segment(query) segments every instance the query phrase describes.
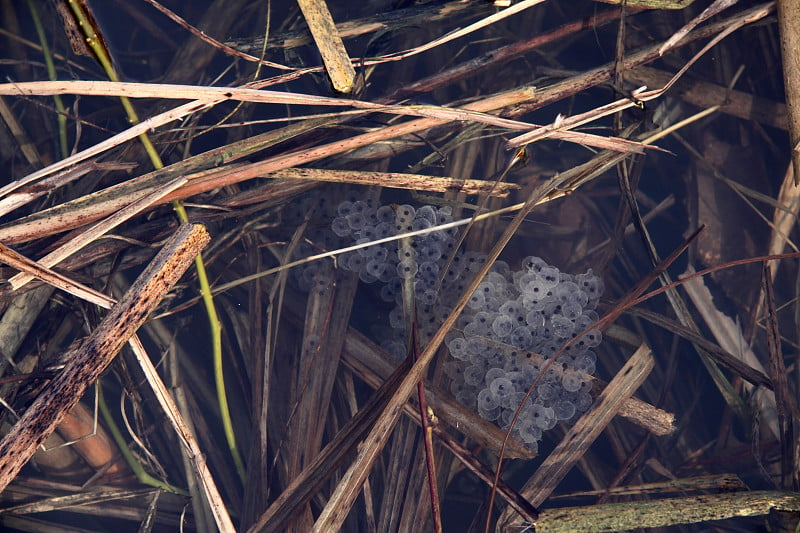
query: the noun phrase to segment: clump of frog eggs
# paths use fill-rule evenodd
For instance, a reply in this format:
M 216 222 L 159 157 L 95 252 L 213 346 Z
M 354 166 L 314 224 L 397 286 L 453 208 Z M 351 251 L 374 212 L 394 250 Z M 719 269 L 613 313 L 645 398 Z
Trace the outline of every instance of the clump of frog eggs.
M 593 349 L 601 343 L 601 332 L 590 327 L 598 318 L 595 308 L 603 289 L 603 281 L 590 270 L 574 276 L 560 271 L 540 258 L 532 256 L 524 259 L 520 270 L 513 272 L 505 262 L 497 261 L 472 296 L 445 342 L 453 359 L 445 363 L 444 371 L 451 380 L 451 391 L 460 402 L 506 431 L 532 383 L 538 378 L 536 387 L 528 397 L 511 435 L 535 449 L 544 432 L 560 421 L 569 422 L 592 404 L 590 379 L 595 369 L 596 355 Z M 475 252 L 454 252 L 458 231 L 452 228 L 413 236 L 410 247 L 398 247 L 397 241 L 373 245 L 343 254 L 338 259 L 338 267 L 358 273 L 361 280 L 367 283 L 381 282 L 380 298 L 395 305 L 388 318 L 393 333 L 381 345 L 398 359 L 405 356 L 405 323 L 402 307 L 402 288 L 405 280 L 413 279 L 420 343 L 424 347 L 487 258 Z M 407 232 L 431 228 L 453 221 L 448 207 L 376 206 L 371 202 L 355 200 L 339 203 L 331 225 L 332 232 L 344 243 L 365 243 Z M 312 286 L 317 266 L 300 270 L 299 281 L 303 289 Z

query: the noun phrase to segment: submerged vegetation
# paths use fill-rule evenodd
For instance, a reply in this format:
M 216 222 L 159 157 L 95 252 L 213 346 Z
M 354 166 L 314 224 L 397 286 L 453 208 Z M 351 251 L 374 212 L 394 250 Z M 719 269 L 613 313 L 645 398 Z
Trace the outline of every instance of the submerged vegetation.
M 0 188 L 1 337 L 0 521 L 7 530 L 303 531 L 605 531 L 654 527 L 705 530 L 795 529 L 800 508 L 798 331 L 796 217 L 800 127 L 800 73 L 782 66 L 780 50 L 798 50 L 789 6 L 668 1 L 608 3 L 525 0 L 509 6 L 484 1 L 347 3 L 290 1 L 7 2 L 4 7 L 0 156 L 6 173 Z

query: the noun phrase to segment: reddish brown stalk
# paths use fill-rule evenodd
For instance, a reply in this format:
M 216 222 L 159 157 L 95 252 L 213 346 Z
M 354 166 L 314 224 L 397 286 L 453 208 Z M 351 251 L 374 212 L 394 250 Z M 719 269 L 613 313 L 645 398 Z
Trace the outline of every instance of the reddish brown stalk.
M 435 423 L 435 414 L 431 409 L 429 413 L 425 395 L 424 380 L 420 379 L 417 385 L 417 392 L 421 425 L 423 432 L 423 438 L 426 462 L 426 472 L 430 496 L 431 509 L 434 531 L 438 533 L 442 533 L 441 509 L 436 472 L 436 466 L 433 445 L 432 434 Z M 417 361 L 420 351 L 416 315 L 414 315 L 412 331 L 411 354 L 413 363 Z
M 764 294 L 766 317 L 766 332 L 770 361 L 769 367 L 774 390 L 778 421 L 780 448 L 781 446 L 781 488 L 788 490 L 798 490 L 798 483 L 797 457 L 795 453 L 797 446 L 795 435 L 798 411 L 797 405 L 789 389 L 787 377 L 787 370 L 784 363 L 774 295 L 770 265 L 766 263 L 762 271 L 762 283 Z

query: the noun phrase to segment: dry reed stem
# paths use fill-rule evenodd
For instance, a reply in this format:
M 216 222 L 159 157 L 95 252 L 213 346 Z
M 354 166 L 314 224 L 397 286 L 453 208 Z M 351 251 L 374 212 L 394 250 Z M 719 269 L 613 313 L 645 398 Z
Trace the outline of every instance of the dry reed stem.
M 716 494 L 654 500 L 650 501 L 637 501 L 547 510 L 542 512 L 536 524 L 536 531 L 542 533 L 561 533 L 578 531 L 595 533 L 648 528 L 653 528 L 718 520 L 729 518 L 767 515 L 772 511 L 782 511 L 797 512 L 800 507 L 800 496 L 793 492 L 767 491 L 746 491 L 732 494 Z
M 197 254 L 211 239 L 201 226 L 187 226 L 178 231 L 170 240 L 133 285 L 126 295 L 109 313 L 100 325 L 79 347 L 72 351 L 65 367 L 38 396 L 0 443 L 0 490 L 6 487 L 68 412 L 80 399 L 85 391 L 107 367 L 122 347 L 141 325 L 166 293 L 184 272 Z
M 773 222 L 768 251 L 768 255 L 777 255 L 783 252 L 784 248 L 788 245 L 795 251 L 800 251 L 798 247 L 789 237 L 792 229 L 797 223 L 800 210 L 800 187 L 796 187 L 793 182 L 793 164 L 790 164 L 784 176 L 773 215 Z M 775 260 L 769 262 L 773 280 L 777 272 L 780 261 Z
M 460 64 L 411 83 L 395 91 L 386 101 L 391 101 L 417 94 L 430 93 L 437 89 L 477 75 L 493 67 L 499 67 L 531 51 L 562 38 L 576 34 L 579 30 L 599 28 L 606 24 L 618 21 L 619 17 L 619 11 L 615 9 L 596 14 L 575 23 L 568 23 L 552 31 L 537 35 L 527 40 L 515 42 L 474 59 L 468 60 Z
M 767 317 L 766 324 L 767 347 L 769 355 L 770 376 L 773 384 L 779 433 L 778 438 L 781 450 L 780 473 L 780 488 L 788 490 L 800 488 L 798 482 L 798 446 L 795 429 L 800 421 L 800 413 L 795 396 L 790 391 L 787 376 L 787 370 L 782 349 L 780 330 L 778 322 L 772 278 L 769 265 L 764 263 L 762 271 L 762 284 Z
M 265 66 L 282 70 L 295 70 L 289 67 L 244 53 L 214 39 L 206 33 L 192 25 L 160 3 L 153 0 L 144 0 L 149 4 L 157 9 L 191 33 L 200 40 L 207 43 L 229 55 L 241 58 L 247 61 L 255 62 Z
M 383 13 L 377 13 L 373 16 L 336 23 L 336 31 L 343 38 L 350 38 L 372 33 L 378 34 L 381 30 L 391 30 L 401 21 L 404 25 L 417 24 L 429 24 L 449 18 L 455 14 L 468 11 L 477 7 L 473 4 L 466 4 L 459 0 L 440 4 L 424 4 L 405 9 L 397 9 Z M 267 44 L 267 49 L 279 49 L 286 50 L 303 46 L 310 43 L 311 39 L 307 32 L 303 31 L 283 32 L 280 37 L 271 37 Z M 255 41 L 228 43 L 242 50 L 261 50 L 263 43 L 263 39 L 256 39 Z
M 205 460 L 204 455 L 190 429 L 184 421 L 178 408 L 168 391 L 138 338 L 134 335 L 131 341 L 131 346 L 150 387 L 157 399 L 160 406 L 180 440 L 182 447 L 195 471 L 218 528 L 222 533 L 234 533 L 235 529 L 223 500 Z
M 540 87 L 535 98 L 529 103 L 519 106 L 512 111 L 511 116 L 519 116 L 552 104 L 609 81 L 619 68 L 627 72 L 637 67 L 660 58 L 660 45 L 654 44 L 627 55 L 621 65 L 617 65 L 613 62 L 597 68 L 583 72 L 566 80 L 544 87 Z M 767 2 L 741 12 L 722 20 L 697 29 L 675 45 L 675 48 L 693 43 L 697 40 L 719 35 L 735 30 L 763 19 L 771 13 L 775 6 L 774 2 Z
M 677 43 L 684 39 L 687 35 L 699 25 L 714 16 L 720 13 L 726 9 L 738 3 L 738 0 L 715 0 L 713 3 L 676 32 L 660 46 L 658 54 L 662 56 L 671 49 L 675 47 Z
M 798 50 L 800 50 L 800 30 L 797 23 L 800 18 L 800 0 L 778 0 L 777 9 L 782 55 L 782 61 L 790 137 L 790 152 L 794 170 L 794 180 L 795 186 L 800 186 L 800 61 L 798 61 Z
M 351 93 L 355 85 L 355 70 L 345 48 L 344 44 L 335 25 L 331 14 L 324 0 L 298 0 L 298 4 L 302 12 L 322 59 L 333 89 L 337 92 L 347 94 Z
M 419 192 L 450 192 L 468 194 L 491 194 L 496 197 L 505 198 L 512 191 L 521 189 L 519 185 L 514 183 L 503 183 L 493 188 L 492 183 L 484 180 L 391 172 L 363 171 L 303 168 L 289 168 L 271 173 L 264 178 L 280 178 L 305 180 L 317 182 L 328 182 L 399 189 L 413 190 Z
M 440 106 L 390 105 L 350 99 L 345 99 L 244 87 L 220 87 L 126 82 L 73 80 L 75 81 L 46 81 L 0 84 L 0 95 L 39 96 L 70 94 L 93 96 L 112 96 L 132 98 L 185 99 L 194 100 L 193 104 L 212 106 L 228 100 L 263 104 L 350 107 L 367 112 L 383 112 L 395 115 L 432 118 L 443 121 L 470 121 L 503 128 L 525 130 L 533 128 L 533 124 L 497 117 L 469 106 L 454 108 Z M 185 107 L 172 109 L 172 117 L 176 111 Z
M 162 125 L 211 107 L 214 102 L 190 102 L 154 117 L 142 121 L 138 124 L 84 150 L 10 183 L 0 189 L 0 198 L 4 198 L 10 193 L 44 178 L 54 173 L 65 169 L 73 165 L 100 154 L 123 143 Z
M 56 173 L 44 179 L 39 183 L 26 188 L 20 191 L 12 192 L 0 199 L 0 216 L 3 216 L 18 208 L 28 204 L 60 187 L 80 178 L 90 172 L 97 170 L 130 170 L 135 165 L 109 162 L 105 163 L 94 161 L 88 161 L 78 164 L 73 167 Z
M 298 476 L 289 482 L 283 491 L 258 518 L 248 530 L 248 533 L 254 533 L 262 531 L 276 531 L 288 521 L 298 507 L 306 503 L 334 473 L 346 456 L 354 450 L 379 415 L 408 369 L 408 364 L 404 363 L 398 366 L 393 373 L 358 411 L 337 433 L 324 449 L 309 462 Z
M 435 48 L 453 40 L 466 36 L 474 32 L 487 27 L 499 21 L 514 15 L 524 10 L 544 2 L 546 0 L 523 0 L 513 6 L 495 13 L 463 28 L 450 32 L 444 36 L 424 44 L 405 51 L 377 57 L 365 61 L 366 65 L 388 61 L 399 61 Z
M 749 17 L 736 20 L 727 26 L 698 52 L 660 89 L 648 90 L 644 87 L 632 92 L 631 96 L 590 110 L 580 114 L 564 118 L 558 117 L 553 124 L 539 128 L 509 140 L 507 144 L 508 148 L 517 148 L 547 138 L 555 132 L 562 132 L 588 123 L 603 117 L 618 113 L 623 110 L 641 106 L 643 102 L 650 101 L 662 97 L 696 61 L 721 40 L 738 29 L 766 15 L 767 10 L 762 10 Z M 659 50 L 662 55 L 678 44 L 679 40 L 674 42 L 667 41 Z
M 603 488 L 604 489 L 575 492 L 569 494 L 552 496 L 551 501 L 579 496 L 617 496 L 681 492 L 687 492 L 701 490 L 711 490 L 728 492 L 747 489 L 747 485 L 735 474 L 711 474 L 673 479 L 649 483 Z
M 5 513 L 17 513 L 22 515 L 55 511 L 74 510 L 75 508 L 94 507 L 92 511 L 87 511 L 87 514 L 98 514 L 101 509 L 100 505 L 108 506 L 111 501 L 137 497 L 152 494 L 158 490 L 151 488 L 133 490 L 126 488 L 102 487 L 90 489 L 85 492 L 47 498 L 30 503 L 11 506 L 3 509 Z M 41 531 L 48 531 L 47 527 Z M 98 503 L 97 507 L 91 506 Z
M 729 369 L 739 377 L 756 386 L 763 386 L 767 388 L 772 388 L 771 381 L 767 375 L 743 362 L 740 357 L 729 352 L 702 336 L 699 332 L 673 320 L 668 319 L 662 315 L 640 308 L 635 308 L 628 311 L 632 315 L 640 317 L 673 333 L 696 345 L 713 357 L 715 361 Z M 682 282 L 678 281 L 676 285 Z

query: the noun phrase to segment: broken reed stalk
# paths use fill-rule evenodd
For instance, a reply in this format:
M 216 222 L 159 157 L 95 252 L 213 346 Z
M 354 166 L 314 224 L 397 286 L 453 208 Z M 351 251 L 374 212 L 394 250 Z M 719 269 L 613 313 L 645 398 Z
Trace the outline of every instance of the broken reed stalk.
M 546 510 L 541 513 L 536 524 L 536 532 L 541 533 L 561 533 L 579 531 L 608 532 L 646 528 L 654 528 L 682 524 L 698 523 L 735 517 L 751 517 L 769 514 L 774 511 L 796 512 L 800 505 L 800 498 L 795 492 L 773 491 L 745 491 L 731 494 L 712 494 L 647 501 L 636 501 Z
M 172 236 L 118 304 L 114 306 L 102 322 L 84 342 L 68 356 L 65 368 L 48 384 L 0 443 L 0 492 L 6 487 L 60 422 L 82 397 L 85 391 L 103 373 L 126 342 L 131 338 L 161 300 L 183 274 L 197 255 L 209 242 L 210 237 L 202 225 L 184 225 Z
M 298 0 L 298 4 L 302 12 L 322 58 L 333 89 L 338 93 L 349 94 L 354 90 L 356 75 L 353 63 L 348 55 L 341 37 L 335 25 L 331 14 L 324 0 Z

